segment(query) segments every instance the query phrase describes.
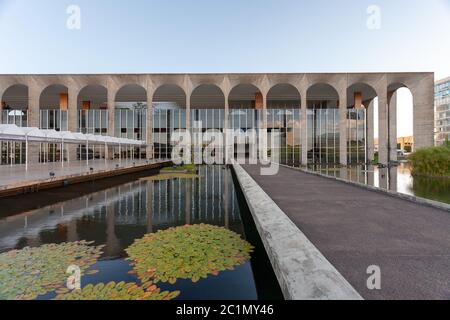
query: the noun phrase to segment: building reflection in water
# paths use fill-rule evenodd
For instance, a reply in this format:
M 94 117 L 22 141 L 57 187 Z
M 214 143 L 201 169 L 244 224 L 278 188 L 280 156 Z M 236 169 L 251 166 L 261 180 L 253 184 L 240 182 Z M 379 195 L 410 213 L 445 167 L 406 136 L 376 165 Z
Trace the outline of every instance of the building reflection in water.
M 123 256 L 125 248 L 133 243 L 135 239 L 152 232 L 186 224 L 206 223 L 225 227 L 243 235 L 243 229 L 238 204 L 230 169 L 225 166 L 200 166 L 200 179 L 178 179 L 158 181 L 140 180 L 53 205 L 24 214 L 10 217 L 0 220 L 0 251 L 27 246 L 36 246 L 42 243 L 55 243 L 82 240 L 93 241 L 97 244 L 105 244 L 105 257 Z

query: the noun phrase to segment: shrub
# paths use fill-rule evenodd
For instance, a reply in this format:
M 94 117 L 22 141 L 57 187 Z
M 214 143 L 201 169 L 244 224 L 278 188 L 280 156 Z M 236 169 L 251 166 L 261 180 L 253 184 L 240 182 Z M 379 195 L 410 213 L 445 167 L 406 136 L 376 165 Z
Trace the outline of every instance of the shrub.
M 411 155 L 410 155 L 409 159 L 412 165 L 412 174 L 415 175 L 425 176 L 444 177 L 450 177 L 450 147 L 446 146 L 442 146 L 440 147 L 434 147 L 426 148 L 418 150 Z

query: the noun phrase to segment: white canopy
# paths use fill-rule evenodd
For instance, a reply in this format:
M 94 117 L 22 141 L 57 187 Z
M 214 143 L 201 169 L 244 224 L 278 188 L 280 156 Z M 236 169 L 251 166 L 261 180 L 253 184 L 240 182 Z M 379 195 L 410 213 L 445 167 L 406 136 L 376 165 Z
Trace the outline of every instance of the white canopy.
M 19 127 L 15 125 L 6 125 L 0 125 L 0 141 L 22 141 L 46 143 L 53 143 L 80 144 L 105 145 L 140 146 L 144 146 L 147 144 L 143 141 L 113 137 L 79 133 L 74 133 L 67 131 L 60 132 L 53 130 L 45 130 L 29 127 Z

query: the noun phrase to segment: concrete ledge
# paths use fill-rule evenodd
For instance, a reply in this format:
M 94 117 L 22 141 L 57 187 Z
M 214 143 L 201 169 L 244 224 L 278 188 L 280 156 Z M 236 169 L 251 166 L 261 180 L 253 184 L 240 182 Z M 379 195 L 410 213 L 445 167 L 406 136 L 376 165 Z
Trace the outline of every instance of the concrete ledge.
M 258 230 L 285 298 L 289 300 L 362 300 L 361 296 L 331 264 L 263 190 L 239 164 L 234 164 L 233 167 L 239 183 L 245 197 Z
M 14 185 L 10 185 L 0 190 L 0 198 L 8 197 L 37 192 L 41 190 L 63 187 L 70 185 L 98 180 L 143 171 L 163 167 L 171 163 L 171 161 L 163 161 L 161 162 L 125 167 L 121 167 L 111 170 L 97 171 L 93 173 L 83 173 L 61 176 L 51 179 L 38 180 L 22 182 Z
M 337 181 L 351 185 L 360 187 L 376 192 L 386 194 L 393 197 L 398 198 L 419 204 L 450 212 L 450 205 L 445 203 L 414 196 L 401 193 L 372 186 L 336 177 L 331 176 L 316 172 L 307 170 L 303 168 L 298 168 L 285 165 L 279 165 L 289 169 L 301 171 L 305 173 L 329 179 Z

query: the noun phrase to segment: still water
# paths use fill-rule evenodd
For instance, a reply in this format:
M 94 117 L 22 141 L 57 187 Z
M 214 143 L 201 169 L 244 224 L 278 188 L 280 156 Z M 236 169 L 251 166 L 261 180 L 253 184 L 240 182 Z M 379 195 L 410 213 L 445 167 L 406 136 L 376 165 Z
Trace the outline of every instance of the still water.
M 95 245 L 105 245 L 102 257 L 92 268 L 99 270 L 98 274 L 82 276 L 82 288 L 88 284 L 105 283 L 112 281 L 138 282 L 136 276 L 128 273 L 131 269 L 125 249 L 146 234 L 176 226 L 204 223 L 224 227 L 237 233 L 253 245 L 255 249 L 249 261 L 231 271 L 225 271 L 214 277 L 209 277 L 193 284 L 190 280 L 179 280 L 174 285 L 159 283 L 160 289 L 172 291 L 177 290 L 181 292 L 179 299 L 283 299 L 276 279 L 245 203 L 229 168 L 225 166 L 202 166 L 199 171 L 200 179 L 176 179 L 161 181 L 150 181 L 137 177 L 125 183 L 121 181 L 114 185 L 114 180 L 107 188 L 85 185 L 93 192 L 25 212 L 12 215 L 2 214 L 0 221 L 0 253 L 15 249 L 21 249 L 27 246 L 36 247 L 44 244 L 70 242 L 82 240 L 94 241 Z M 60 191 L 47 192 L 43 197 L 58 198 L 64 192 L 71 194 L 70 187 Z M 36 196 L 16 198 L 22 202 L 37 201 Z M 52 299 L 55 293 L 40 297 L 40 299 Z M 81 187 L 71 193 L 76 194 Z
M 450 179 L 440 178 L 412 177 L 409 163 L 405 162 L 393 167 L 387 168 L 379 168 L 376 166 L 358 165 L 341 168 L 337 166 L 309 166 L 308 170 L 343 179 L 383 189 L 437 201 L 450 204 Z

